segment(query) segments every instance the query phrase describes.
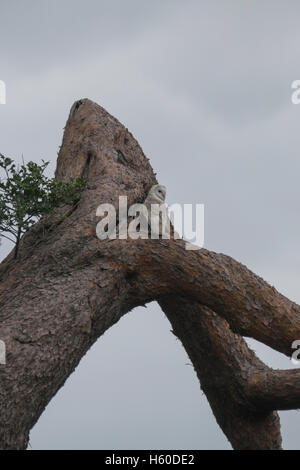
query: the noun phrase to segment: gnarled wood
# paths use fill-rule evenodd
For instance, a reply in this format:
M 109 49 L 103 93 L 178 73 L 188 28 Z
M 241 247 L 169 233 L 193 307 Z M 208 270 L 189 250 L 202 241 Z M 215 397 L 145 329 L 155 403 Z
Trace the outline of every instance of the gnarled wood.
M 265 375 L 269 370 L 248 347 L 244 339 L 231 331 L 228 323 L 206 307 L 195 302 L 188 302 L 182 297 L 169 296 L 161 299 L 159 303 L 172 325 L 174 334 L 180 339 L 191 360 L 200 382 L 201 387 L 207 398 L 217 421 L 223 431 L 235 449 L 243 450 L 252 449 L 260 450 L 275 449 L 281 449 L 280 421 L 277 413 L 272 410 L 259 408 L 249 392 L 249 379 L 255 370 Z
M 300 338 L 300 308 L 246 268 L 229 257 L 204 250 L 187 252 L 182 240 L 99 240 L 96 236 L 96 209 L 100 203 L 113 203 L 117 208 L 119 195 L 128 195 L 128 205 L 144 201 L 151 186 L 157 182 L 150 164 L 136 141 L 126 128 L 97 104 L 85 99 L 75 103 L 70 112 L 57 162 L 56 179 L 63 180 L 83 176 L 89 180 L 77 207 L 63 207 L 57 214 L 39 222 L 34 229 L 24 235 L 20 243 L 18 260 L 14 260 L 12 252 L 0 265 L 0 338 L 6 342 L 8 364 L 0 366 L 0 448 L 5 449 L 21 449 L 27 446 L 29 432 L 47 404 L 72 372 L 82 357 L 99 336 L 131 309 L 151 300 L 158 300 L 191 358 L 198 376 L 218 422 L 234 448 L 278 449 L 281 445 L 278 416 L 274 410 L 298 403 L 295 399 L 300 386 L 293 372 L 289 373 L 289 385 L 279 393 L 280 386 L 286 379 L 285 373 L 280 374 L 267 368 L 248 348 L 241 335 L 251 336 L 288 355 L 293 341 Z M 268 383 L 276 384 L 274 395 Z

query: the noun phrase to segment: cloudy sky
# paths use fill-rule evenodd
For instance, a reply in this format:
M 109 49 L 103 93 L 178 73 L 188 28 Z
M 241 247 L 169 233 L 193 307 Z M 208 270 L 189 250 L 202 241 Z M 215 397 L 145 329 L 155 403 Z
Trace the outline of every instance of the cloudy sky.
M 291 82 L 300 78 L 300 5 L 298 1 L 254 0 L 247 2 L 228 0 L 84 0 L 0 0 L 0 77 L 7 85 L 7 105 L 0 105 L 0 152 L 19 160 L 50 160 L 52 175 L 66 119 L 74 99 L 87 97 L 99 103 L 131 130 L 150 159 L 161 183 L 167 185 L 167 203 L 205 203 L 205 247 L 233 256 L 275 286 L 281 292 L 299 303 L 300 233 L 299 205 L 300 143 L 300 107 L 291 103 Z M 170 325 L 154 302 L 147 309 L 139 308 L 126 316 L 100 339 L 83 359 L 72 376 L 54 398 L 32 431 L 30 443 L 33 449 L 222 449 L 231 448 L 216 423 L 182 346 L 170 332 Z M 299 431 L 300 417 L 297 411 L 281 413 L 284 447 L 300 449 Z M 288 359 L 251 340 L 252 346 L 260 357 L 275 368 L 290 368 Z M 5 242 L 1 248 L 1 258 L 11 249 Z

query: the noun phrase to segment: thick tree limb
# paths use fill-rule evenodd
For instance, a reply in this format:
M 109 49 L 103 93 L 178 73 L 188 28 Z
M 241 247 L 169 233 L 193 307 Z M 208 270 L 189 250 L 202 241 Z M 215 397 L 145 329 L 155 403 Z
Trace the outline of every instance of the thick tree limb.
M 279 421 L 268 398 L 259 392 L 258 382 L 267 390 L 270 371 L 251 352 L 237 333 L 255 338 L 288 355 L 293 341 L 300 338 L 300 309 L 244 266 L 229 257 L 204 250 L 197 252 L 186 251 L 181 240 L 117 240 L 100 242 L 96 237 L 96 209 L 101 202 L 110 202 L 117 207 L 119 195 L 128 195 L 128 204 L 143 202 L 156 179 L 148 160 L 131 134 L 101 107 L 88 100 L 79 100 L 71 109 L 57 163 L 56 178 L 62 180 L 84 176 L 88 178 L 88 185 L 78 205 L 73 208 L 63 207 L 60 213 L 43 220 L 22 237 L 17 262 L 11 253 L 0 265 L 0 338 L 6 342 L 8 364 L 0 366 L 0 447 L 6 449 L 27 447 L 29 431 L 53 396 L 72 372 L 82 357 L 99 336 L 135 306 L 158 299 L 190 356 L 218 422 L 235 448 L 280 448 Z M 284 393 L 296 396 L 298 392 L 298 381 L 292 381 Z M 175 306 L 170 296 L 179 300 Z
M 300 409 L 300 370 L 295 370 L 282 370 L 254 371 L 249 379 L 248 388 L 248 392 L 256 406 L 261 409 L 268 410 L 283 410 Z
M 231 331 L 227 322 L 207 308 L 199 304 L 188 302 L 184 298 L 171 296 L 162 298 L 159 302 L 172 325 L 174 334 L 180 339 L 193 364 L 203 390 L 209 402 L 216 419 L 221 428 L 235 449 L 281 449 L 281 438 L 278 414 L 268 409 L 258 408 L 249 394 L 248 381 L 253 371 L 265 373 L 268 369 L 248 347 L 246 343 L 242 338 Z
M 142 301 L 155 299 L 159 295 L 166 295 L 180 292 L 181 295 L 207 306 L 227 320 L 232 330 L 244 336 L 251 337 L 266 344 L 276 350 L 290 356 L 293 351 L 292 344 L 295 340 L 300 339 L 300 307 L 282 295 L 273 287 L 245 267 L 228 256 L 205 250 L 195 251 L 186 251 L 184 242 L 180 240 L 153 240 L 123 241 L 118 240 L 110 242 L 109 252 L 114 253 L 122 266 L 126 257 L 129 268 L 137 274 L 142 282 L 138 281 L 135 287 Z

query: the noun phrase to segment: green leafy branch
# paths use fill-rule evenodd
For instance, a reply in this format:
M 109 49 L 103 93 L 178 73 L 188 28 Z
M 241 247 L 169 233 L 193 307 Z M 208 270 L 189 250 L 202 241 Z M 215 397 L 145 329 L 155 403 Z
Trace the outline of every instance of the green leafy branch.
M 3 175 L 0 179 L 0 237 L 3 237 L 15 243 L 15 259 L 18 253 L 20 239 L 23 234 L 44 215 L 54 212 L 55 209 L 62 205 L 75 205 L 79 200 L 86 183 L 82 178 L 77 178 L 76 180 L 68 182 L 58 182 L 53 179 L 46 177 L 44 173 L 49 163 L 42 160 L 40 165 L 31 161 L 17 166 L 12 159 L 6 157 L 0 153 L 0 170 Z

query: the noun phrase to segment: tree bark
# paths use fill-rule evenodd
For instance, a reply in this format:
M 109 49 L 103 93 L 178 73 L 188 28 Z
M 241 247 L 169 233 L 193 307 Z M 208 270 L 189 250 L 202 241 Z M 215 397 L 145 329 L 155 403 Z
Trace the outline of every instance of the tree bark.
M 57 162 L 56 177 L 59 181 L 84 176 L 89 181 L 76 207 L 63 207 L 54 215 L 42 220 L 20 240 L 18 259 L 12 253 L 0 264 L 0 339 L 6 342 L 6 365 L 0 365 L 0 449 L 23 449 L 27 447 L 29 432 L 48 403 L 65 381 L 94 342 L 111 326 L 134 307 L 155 300 L 159 302 L 190 357 L 217 421 L 235 449 L 281 449 L 280 425 L 276 410 L 299 407 L 299 371 L 274 371 L 263 364 L 247 346 L 242 336 L 250 336 L 289 356 L 292 342 L 300 337 L 300 307 L 283 296 L 244 266 L 227 256 L 207 251 L 186 251 L 183 240 L 99 240 L 96 236 L 96 209 L 100 203 L 112 203 L 117 209 L 119 194 L 128 196 L 128 205 L 144 201 L 152 185 L 158 183 L 149 161 L 129 131 L 101 107 L 89 100 L 76 101 L 71 108 Z
M 279 418 L 273 407 L 269 409 L 259 408 L 249 392 L 249 382 L 254 372 L 259 371 L 262 375 L 267 374 L 268 369 L 253 353 L 242 338 L 231 331 L 228 323 L 208 308 L 200 304 L 189 302 L 184 298 L 171 296 L 162 298 L 159 303 L 169 320 L 173 328 L 173 332 L 181 341 L 191 360 L 200 382 L 201 387 L 209 402 L 217 422 L 231 443 L 234 449 L 245 450 L 255 449 L 260 450 L 281 450 L 281 439 Z

